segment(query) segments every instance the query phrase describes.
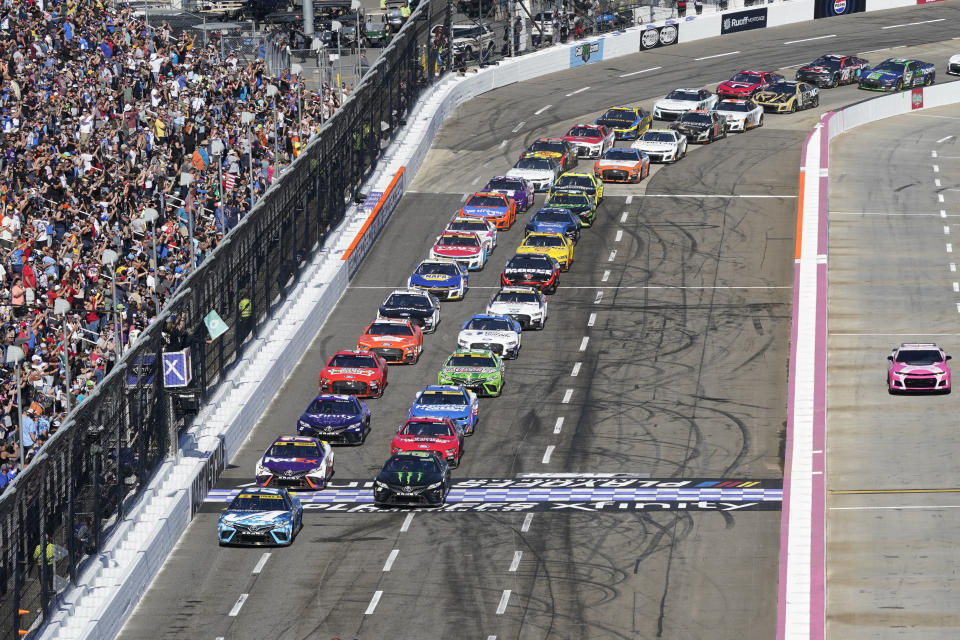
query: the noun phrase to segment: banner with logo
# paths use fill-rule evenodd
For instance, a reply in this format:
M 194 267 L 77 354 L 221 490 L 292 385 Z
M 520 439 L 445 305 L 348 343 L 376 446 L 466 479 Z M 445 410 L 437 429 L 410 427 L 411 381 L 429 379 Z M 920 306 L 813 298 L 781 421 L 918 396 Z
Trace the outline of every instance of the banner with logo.
M 856 13 L 865 11 L 866 0 L 815 0 L 814 5 L 814 18 L 816 19 Z
M 652 26 L 644 30 L 640 39 L 640 49 L 641 51 L 674 44 L 678 42 L 679 28 L 678 24 L 668 22 L 668 23 L 660 27 Z
M 600 61 L 603 59 L 603 39 L 598 41 L 579 43 L 570 48 L 570 68 L 578 67 L 583 65 Z
M 767 7 L 747 10 L 725 14 L 721 23 L 721 35 L 763 28 L 767 26 Z

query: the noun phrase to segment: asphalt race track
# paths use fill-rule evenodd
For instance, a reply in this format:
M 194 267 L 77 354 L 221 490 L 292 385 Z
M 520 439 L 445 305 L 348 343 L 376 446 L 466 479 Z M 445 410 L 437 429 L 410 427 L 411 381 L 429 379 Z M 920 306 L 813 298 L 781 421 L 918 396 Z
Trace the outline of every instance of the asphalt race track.
M 764 128 L 695 149 L 677 165 L 659 169 L 641 185 L 609 187 L 594 227 L 583 233 L 572 270 L 562 276 L 545 331 L 524 333 L 520 359 L 508 362 L 504 395 L 481 403 L 481 419 L 454 478 L 514 482 L 522 473 L 627 474 L 654 487 L 659 481 L 742 480 L 779 488 L 781 478 L 799 147 L 822 111 L 873 95 L 845 87 L 822 92 L 821 109 L 781 116 L 767 114 Z M 122 638 L 324 639 L 435 638 L 766 640 L 775 636 L 780 512 L 751 507 L 726 509 L 679 500 L 652 503 L 636 498 L 614 506 L 571 498 L 533 508 L 482 500 L 446 512 L 380 512 L 348 502 L 305 512 L 305 527 L 291 549 L 229 549 L 216 546 L 215 523 L 220 506 L 215 493 L 187 531 L 121 634 Z M 351 346 L 391 289 L 400 286 L 461 202 L 490 176 L 507 171 L 525 146 L 540 135 L 564 133 L 570 123 L 592 119 L 611 104 L 651 102 L 675 87 L 713 85 L 742 68 L 795 67 L 828 50 L 874 51 L 864 57 L 915 56 L 945 67 L 958 8 L 944 4 L 819 21 L 676 46 L 566 71 L 487 94 L 459 108 L 442 130 L 426 163 L 332 316 L 216 488 L 224 491 L 252 481 L 254 463 L 277 434 L 293 432 L 297 418 L 314 394 L 321 365 L 334 350 Z M 463 302 L 444 304 L 442 321 L 417 366 L 391 368 L 385 398 L 371 402 L 374 430 L 365 446 L 336 450 L 337 482 L 371 480 L 388 454 L 388 442 L 418 389 L 433 382 L 442 360 L 453 350 L 461 323 L 482 309 L 497 286 L 500 267 L 519 243 L 526 213 L 504 234 L 487 269 L 471 276 L 472 288 Z M 943 18 L 941 22 L 899 27 L 894 25 Z M 831 41 L 793 41 L 835 34 Z

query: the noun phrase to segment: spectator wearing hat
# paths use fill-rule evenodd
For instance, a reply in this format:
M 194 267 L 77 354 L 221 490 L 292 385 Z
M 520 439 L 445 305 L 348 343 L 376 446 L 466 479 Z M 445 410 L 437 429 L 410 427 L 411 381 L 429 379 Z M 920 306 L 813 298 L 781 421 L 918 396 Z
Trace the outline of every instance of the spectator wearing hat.
M 25 453 L 29 453 L 36 442 L 39 434 L 35 418 L 35 412 L 32 408 L 28 408 L 21 419 L 21 442 L 24 449 Z

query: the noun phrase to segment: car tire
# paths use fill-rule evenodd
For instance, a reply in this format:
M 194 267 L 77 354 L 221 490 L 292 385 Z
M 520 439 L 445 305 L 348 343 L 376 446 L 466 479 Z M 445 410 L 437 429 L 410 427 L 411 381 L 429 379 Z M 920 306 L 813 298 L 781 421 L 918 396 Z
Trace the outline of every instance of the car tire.
M 790 113 L 796 113 L 797 109 L 797 102 L 795 99 L 794 102 L 791 104 Z
M 838 74 L 834 74 L 833 79 L 832 86 L 830 87 L 835 88 L 840 86 L 840 75 Z
M 818 95 L 814 97 L 814 99 L 811 108 L 814 108 L 819 107 L 820 102 L 819 95 Z
M 935 80 L 935 73 L 932 73 L 925 81 L 924 86 L 930 86 L 934 84 Z M 949 393 L 949 390 L 946 392 Z
M 379 390 L 378 394 L 373 397 L 378 399 L 382 397 L 384 393 L 387 386 L 387 382 L 383 382 Z
M 897 80 L 894 90 L 898 92 L 903 90 L 903 82 L 902 78 Z
M 761 114 L 756 125 L 757 128 L 761 128 L 763 125 L 763 114 Z

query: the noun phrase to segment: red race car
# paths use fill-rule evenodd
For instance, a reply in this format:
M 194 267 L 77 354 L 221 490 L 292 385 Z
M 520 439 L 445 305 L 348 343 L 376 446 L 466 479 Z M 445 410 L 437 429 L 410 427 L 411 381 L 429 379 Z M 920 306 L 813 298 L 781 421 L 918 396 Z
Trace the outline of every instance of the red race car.
M 743 70 L 734 75 L 731 79 L 718 85 L 717 94 L 722 99 L 728 98 L 733 99 L 748 99 L 767 85 L 783 81 L 784 77 L 778 73 L 766 71 Z
M 336 352 L 319 375 L 319 388 L 321 393 L 328 393 L 359 396 L 360 397 L 381 397 L 387 384 L 388 365 L 386 361 L 376 353 L 358 350 L 344 350 Z
M 448 464 L 453 467 L 459 466 L 463 451 L 463 434 L 448 417 L 414 417 L 408 419 L 398 430 L 391 443 L 391 454 L 395 454 L 408 451 L 434 451 L 447 460 Z
M 563 137 L 574 149 L 577 155 L 581 157 L 587 157 L 598 158 L 608 149 L 614 146 L 615 140 L 615 132 L 611 129 L 601 125 L 591 124 L 576 124 Z

